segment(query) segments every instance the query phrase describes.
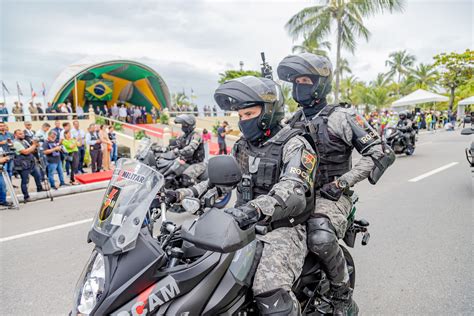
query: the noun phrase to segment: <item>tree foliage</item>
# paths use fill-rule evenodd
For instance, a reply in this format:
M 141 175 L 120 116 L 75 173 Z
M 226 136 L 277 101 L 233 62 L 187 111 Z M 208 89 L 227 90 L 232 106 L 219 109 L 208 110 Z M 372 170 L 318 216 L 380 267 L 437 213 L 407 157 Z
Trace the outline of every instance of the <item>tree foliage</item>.
M 438 70 L 438 74 L 437 79 L 439 83 L 450 91 L 450 95 L 449 108 L 452 110 L 455 98 L 455 91 L 459 86 L 467 84 L 469 80 L 471 80 L 473 75 L 474 61 L 474 52 L 468 49 L 462 53 L 457 53 L 453 52 L 448 54 L 444 53 L 437 55 L 433 57 L 435 61 L 434 66 L 436 66 Z
M 245 76 L 253 76 L 260 77 L 261 75 L 262 74 L 258 71 L 250 70 L 227 70 L 223 73 L 219 73 L 220 79 L 219 77 L 218 83 L 222 84 L 226 81 L 237 78 Z
M 344 48 L 354 53 L 356 46 L 356 37 L 362 37 L 368 40 L 371 32 L 365 27 L 363 19 L 385 11 L 393 12 L 403 10 L 404 0 L 327 0 L 325 4 L 308 7 L 303 9 L 292 17 L 287 23 L 286 27 L 290 35 L 295 39 L 303 35 L 312 38 L 320 40 L 325 38 L 335 31 L 337 47 L 336 48 L 336 65 L 335 69 L 339 69 L 341 61 L 341 49 Z M 340 79 L 340 73 L 336 71 L 334 92 L 336 103 L 338 100 Z

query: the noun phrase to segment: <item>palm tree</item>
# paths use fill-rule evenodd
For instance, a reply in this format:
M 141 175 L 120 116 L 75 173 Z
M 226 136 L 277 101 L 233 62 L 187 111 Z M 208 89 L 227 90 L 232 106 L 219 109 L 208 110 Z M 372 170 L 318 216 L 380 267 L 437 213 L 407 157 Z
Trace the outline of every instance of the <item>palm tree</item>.
M 344 73 L 348 73 L 352 74 L 352 70 L 350 69 L 349 64 L 346 58 L 341 58 L 339 66 L 336 70 L 336 74 L 337 72 L 340 77 L 340 80 L 343 80 L 343 75 Z
M 375 80 L 370 82 L 371 86 L 374 87 L 387 87 L 389 83 L 391 77 L 386 74 L 382 73 L 378 73 Z
M 329 35 L 335 27 L 337 40 L 336 63 L 336 69 L 339 68 L 341 60 L 341 48 L 345 48 L 354 53 L 356 45 L 356 38 L 361 36 L 368 40 L 370 33 L 368 29 L 364 26 L 363 19 L 386 10 L 390 12 L 397 11 L 402 11 L 404 0 L 326 0 L 325 4 L 312 6 L 305 8 L 296 14 L 287 22 L 286 27 L 290 35 L 295 39 L 302 35 L 307 35 L 314 38 L 321 39 Z M 336 71 L 335 96 L 335 102 L 338 102 L 340 75 Z
M 435 85 L 436 81 L 437 72 L 435 68 L 431 65 L 420 63 L 416 68 L 411 70 L 411 75 L 412 75 L 414 79 L 414 83 L 416 88 L 426 89 L 431 88 Z
M 292 85 L 285 82 L 277 82 L 280 84 L 282 93 L 284 97 L 285 103 L 288 107 L 289 112 L 295 112 L 298 106 L 298 103 L 293 99 L 292 94 Z
M 328 56 L 328 52 L 331 48 L 331 43 L 328 41 L 324 41 L 320 42 L 315 38 L 305 36 L 303 41 L 301 45 L 297 45 L 293 46 L 292 51 L 293 53 L 298 52 L 303 53 L 301 52 L 306 52 L 318 55 L 326 56 L 327 57 Z
M 409 54 L 406 50 L 401 51 L 393 52 L 389 55 L 389 59 L 386 61 L 386 65 L 391 68 L 387 74 L 392 78 L 396 73 L 398 76 L 397 83 L 399 86 L 403 75 L 406 76 L 410 71 L 410 69 L 413 65 L 416 59 L 414 55 Z M 398 92 L 399 95 L 399 89 Z
M 190 103 L 188 96 L 183 92 L 173 93 L 172 98 L 173 104 L 179 108 L 180 108 L 184 105 L 189 105 Z
M 356 77 L 352 75 L 348 77 L 341 80 L 340 88 L 341 90 L 341 99 L 342 101 L 346 101 L 352 104 L 356 103 L 356 99 L 354 93 L 354 87 L 359 83 Z

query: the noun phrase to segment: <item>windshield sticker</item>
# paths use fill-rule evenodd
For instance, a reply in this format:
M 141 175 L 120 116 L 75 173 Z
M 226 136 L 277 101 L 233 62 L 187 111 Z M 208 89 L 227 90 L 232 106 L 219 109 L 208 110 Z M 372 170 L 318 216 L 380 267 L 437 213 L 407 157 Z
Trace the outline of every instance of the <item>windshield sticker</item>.
M 142 184 L 145 182 L 145 177 L 142 175 L 137 174 L 133 172 L 124 170 L 119 170 L 118 175 L 117 181 L 121 181 L 123 179 L 129 180 L 137 183 Z
M 111 186 L 107 192 L 105 196 L 104 201 L 101 207 L 101 209 L 99 213 L 99 219 L 100 221 L 104 221 L 109 217 L 113 210 L 115 206 L 121 191 L 121 188 L 115 186 Z

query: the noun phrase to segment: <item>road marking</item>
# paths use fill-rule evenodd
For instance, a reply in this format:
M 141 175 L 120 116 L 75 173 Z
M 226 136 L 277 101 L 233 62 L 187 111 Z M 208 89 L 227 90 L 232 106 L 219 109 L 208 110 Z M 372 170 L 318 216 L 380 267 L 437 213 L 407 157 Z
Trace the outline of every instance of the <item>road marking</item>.
M 435 174 L 452 167 L 458 164 L 458 162 L 452 162 L 448 164 L 441 167 L 428 172 L 421 175 L 411 179 L 407 181 L 411 182 L 416 182 L 421 180 L 425 178 Z
M 13 240 L 31 236 L 44 233 L 53 231 L 66 228 L 73 226 L 79 225 L 90 222 L 94 219 L 92 218 L 82 220 L 68 223 L 47 228 L 33 231 L 21 234 L 11 236 L 2 238 L 0 238 L 0 243 Z

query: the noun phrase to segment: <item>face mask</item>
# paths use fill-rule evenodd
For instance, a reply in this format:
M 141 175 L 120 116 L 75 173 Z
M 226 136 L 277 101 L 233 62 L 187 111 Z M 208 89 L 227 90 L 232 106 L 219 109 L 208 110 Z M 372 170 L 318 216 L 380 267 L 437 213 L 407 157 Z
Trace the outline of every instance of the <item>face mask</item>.
M 293 86 L 293 90 L 292 95 L 295 100 L 296 101 L 300 104 L 304 106 L 310 106 L 313 101 L 313 85 L 305 84 L 296 84 Z
M 182 126 L 182 130 L 184 133 L 188 133 L 192 132 L 193 128 L 191 126 L 183 125 Z
M 245 138 L 246 139 L 251 142 L 255 141 L 259 139 L 264 135 L 264 131 L 259 128 L 258 123 L 260 116 L 250 119 L 244 120 L 240 120 L 239 123 L 239 127 Z
M 322 99 L 318 101 L 320 102 L 316 102 L 310 107 L 303 107 L 303 111 L 305 115 L 307 118 L 311 118 L 322 110 L 327 104 L 326 99 Z

